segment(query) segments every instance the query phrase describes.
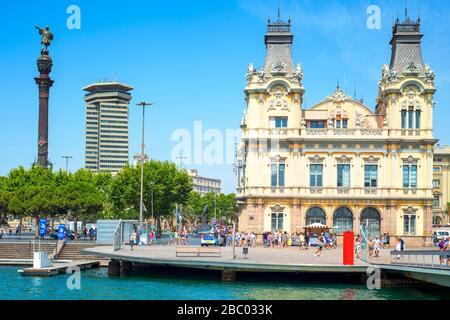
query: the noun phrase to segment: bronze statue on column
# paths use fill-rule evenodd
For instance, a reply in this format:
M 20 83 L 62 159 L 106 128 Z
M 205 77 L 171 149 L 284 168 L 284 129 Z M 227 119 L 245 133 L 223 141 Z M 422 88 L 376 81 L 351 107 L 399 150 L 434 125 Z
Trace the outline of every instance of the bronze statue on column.
M 53 39 L 53 35 L 48 26 L 43 29 L 36 26 L 41 36 L 41 54 L 37 61 L 38 70 L 40 74 L 35 80 L 39 90 L 39 112 L 38 135 L 38 164 L 46 168 L 48 167 L 48 105 L 50 88 L 51 88 L 54 82 L 49 76 L 53 65 L 52 60 L 49 54 L 48 49 Z

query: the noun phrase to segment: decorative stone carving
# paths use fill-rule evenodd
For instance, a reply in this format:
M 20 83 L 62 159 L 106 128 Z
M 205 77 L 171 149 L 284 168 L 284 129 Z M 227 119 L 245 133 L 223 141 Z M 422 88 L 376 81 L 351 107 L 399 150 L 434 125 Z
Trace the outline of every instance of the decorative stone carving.
M 420 71 L 420 66 L 416 62 L 412 61 L 408 63 L 403 70 L 403 73 L 406 74 L 418 74 Z
M 257 72 L 258 78 L 258 82 L 264 82 L 265 80 L 265 75 L 264 70 L 260 70 Z
M 296 79 L 300 82 L 302 82 L 302 81 L 304 77 L 302 66 L 301 64 L 297 64 L 296 68 L 293 75 L 295 79 Z
M 278 61 L 272 65 L 272 68 L 271 73 L 276 73 L 274 74 L 282 73 L 286 73 L 286 64 L 280 61 Z
M 244 110 L 243 115 L 241 121 L 241 127 L 244 126 L 248 125 L 247 124 L 247 120 L 246 113 Z
M 434 72 L 429 65 L 425 65 L 425 78 L 426 82 L 434 82 L 435 78 L 435 74 Z
M 335 103 L 342 103 L 346 101 L 351 99 L 352 98 L 348 96 L 340 89 L 339 85 L 338 85 L 335 92 L 326 99 L 332 101 Z
M 283 110 L 290 110 L 289 108 L 289 104 L 285 97 L 285 93 L 279 88 L 275 89 L 275 94 L 271 95 L 274 97 L 269 101 L 269 108 L 268 110 L 282 109 Z
M 340 156 L 342 157 L 336 158 L 336 159 L 339 164 L 349 164 L 351 162 L 351 158 L 350 158 L 345 155 Z
M 302 129 L 306 129 L 307 127 L 307 123 L 305 119 L 302 119 L 301 122 L 301 127 Z
M 384 64 L 382 70 L 382 81 L 387 82 L 394 82 L 398 81 L 398 75 L 396 71 L 395 70 L 391 70 L 388 65 Z
M 324 159 L 317 155 L 313 156 L 315 157 L 309 158 L 310 162 L 310 163 L 314 164 L 318 164 L 323 163 Z
M 330 116 L 327 121 L 328 127 L 329 128 L 334 128 L 334 122 L 332 117 Z
M 253 64 L 251 62 L 248 66 L 246 77 L 247 81 L 251 81 L 256 71 Z

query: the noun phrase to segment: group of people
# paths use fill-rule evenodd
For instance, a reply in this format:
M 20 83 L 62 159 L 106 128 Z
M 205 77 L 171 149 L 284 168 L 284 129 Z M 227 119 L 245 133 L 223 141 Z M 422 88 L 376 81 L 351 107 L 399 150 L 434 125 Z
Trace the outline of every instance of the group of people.
M 253 232 L 241 232 L 237 231 L 235 236 L 236 244 L 237 247 L 242 247 L 246 246 L 251 247 L 255 247 L 256 245 L 256 234 Z M 232 242 L 232 232 L 231 235 L 231 244 Z
M 82 235 L 84 240 L 88 240 L 87 239 L 89 236 L 89 240 L 94 241 L 92 240 L 96 240 L 96 228 L 95 230 L 92 226 L 89 228 L 85 225 L 83 229 L 82 230 Z
M 269 247 L 274 248 L 284 248 L 288 247 L 291 242 L 291 239 L 287 232 L 282 232 L 281 230 L 277 230 L 273 232 L 264 232 L 263 235 L 263 243 L 264 247 L 269 248 Z
M 140 236 L 136 229 L 137 228 L 133 228 L 131 232 L 129 243 L 130 247 L 133 252 L 133 246 L 137 245 L 141 246 L 146 245 L 152 245 L 152 243 L 156 241 L 156 231 L 154 230 L 150 230 L 146 236 L 148 236 L 147 238 L 147 242 L 144 242 L 144 238 Z

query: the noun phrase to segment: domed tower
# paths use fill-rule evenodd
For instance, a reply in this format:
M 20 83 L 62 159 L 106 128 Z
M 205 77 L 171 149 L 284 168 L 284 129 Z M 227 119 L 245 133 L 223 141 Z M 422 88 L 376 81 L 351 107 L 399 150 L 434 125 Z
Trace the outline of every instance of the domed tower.
M 420 29 L 420 19 L 412 20 L 407 16 L 404 21 L 396 20 L 393 27 L 393 34 L 391 42 L 392 50 L 390 65 L 383 65 L 382 72 L 382 78 L 379 84 L 379 95 L 377 109 L 377 113 L 386 117 L 387 126 L 390 130 L 390 135 L 400 138 L 433 139 L 433 97 L 436 90 L 434 86 L 435 75 L 430 66 L 423 62 L 421 46 L 421 40 L 423 36 Z
M 382 72 L 382 78 L 379 84 L 379 94 L 376 112 L 384 122 L 385 127 L 388 131 L 388 142 L 386 146 L 389 160 L 388 176 L 390 177 L 391 193 L 403 198 L 403 203 L 392 203 L 393 212 L 397 212 L 396 233 L 405 236 L 411 236 L 418 240 L 419 235 L 426 239 L 431 236 L 432 216 L 432 203 L 433 151 L 434 145 L 437 141 L 433 136 L 433 110 L 434 106 L 433 97 L 436 90 L 434 85 L 435 75 L 430 66 L 424 63 L 421 48 L 422 35 L 420 18 L 412 21 L 406 14 L 404 21 L 396 20 L 393 26 L 393 33 L 391 42 L 392 50 L 390 65 L 383 65 Z

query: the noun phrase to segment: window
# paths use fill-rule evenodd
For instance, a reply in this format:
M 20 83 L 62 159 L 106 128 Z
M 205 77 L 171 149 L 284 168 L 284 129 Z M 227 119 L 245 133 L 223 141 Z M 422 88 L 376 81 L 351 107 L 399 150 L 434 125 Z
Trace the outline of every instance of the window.
M 315 223 L 319 223 L 323 225 L 327 224 L 326 223 L 326 216 L 324 211 L 319 207 L 313 207 L 307 211 L 306 218 L 306 225 L 308 226 Z
M 285 185 L 285 165 L 284 163 L 280 163 L 278 164 L 272 164 L 271 167 L 271 186 L 274 187 L 284 187 Z
M 433 172 L 439 172 L 440 171 L 440 167 L 433 167 Z
M 325 122 L 323 121 L 311 121 L 310 124 L 310 128 L 325 128 Z
M 272 231 L 281 230 L 283 230 L 283 220 L 284 216 L 283 213 L 272 213 L 271 218 L 271 227 Z
M 377 165 L 365 165 L 365 177 L 364 179 L 365 183 L 365 187 L 370 187 L 374 188 L 377 187 Z
M 433 182 L 433 188 L 440 188 L 440 180 L 438 179 L 434 179 Z
M 344 187 L 346 188 L 350 187 L 350 165 L 348 164 L 338 164 L 337 169 L 337 187 Z
M 414 214 L 403 215 L 404 223 L 404 234 L 410 234 L 414 235 L 416 232 L 416 215 Z
M 323 185 L 323 165 L 321 164 L 311 164 L 310 167 L 310 187 L 322 187 Z
M 341 128 L 341 120 L 336 120 L 336 128 Z
M 421 112 L 420 110 L 416 110 L 415 113 L 415 125 L 416 129 L 420 129 Z
M 347 119 L 343 119 L 342 122 L 342 127 L 344 128 L 348 128 L 348 120 Z
M 412 107 L 410 107 L 408 111 L 408 129 L 413 129 L 413 120 L 414 112 Z
M 270 127 L 273 128 L 287 128 L 288 126 L 288 117 L 270 117 Z
M 440 196 L 438 195 L 434 195 L 433 206 L 435 207 L 439 207 L 440 205 Z
M 404 164 L 403 167 L 403 187 L 406 188 L 416 188 L 417 186 L 417 165 L 410 165 Z
M 334 227 L 333 232 L 340 233 L 342 233 L 346 231 L 352 231 L 353 229 L 353 215 L 351 211 L 347 208 L 345 207 L 341 207 L 336 210 L 334 214 L 333 221 L 333 225 Z
M 380 214 L 377 209 L 370 207 L 366 208 L 365 208 L 361 214 L 361 226 L 365 232 L 367 237 L 373 239 L 377 236 L 380 236 L 380 226 L 381 218 Z
M 406 129 L 406 117 L 407 113 L 406 110 L 402 110 L 401 113 L 401 127 L 402 129 Z

